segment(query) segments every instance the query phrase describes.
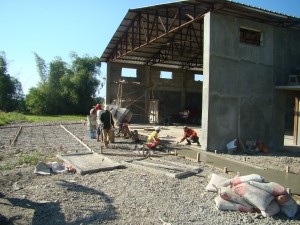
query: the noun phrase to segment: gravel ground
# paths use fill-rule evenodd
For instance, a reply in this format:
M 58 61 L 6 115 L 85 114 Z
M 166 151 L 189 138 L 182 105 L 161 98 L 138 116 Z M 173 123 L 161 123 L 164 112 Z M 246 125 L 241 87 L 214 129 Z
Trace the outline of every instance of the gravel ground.
M 55 155 L 78 152 L 87 152 L 86 148 L 65 131 L 58 123 L 23 123 L 21 124 L 11 124 L 10 128 L 0 128 L 0 224 L 18 224 L 23 225 L 34 224 L 38 225 L 57 224 L 119 224 L 238 224 L 300 224 L 300 211 L 292 221 L 282 214 L 269 218 L 258 219 L 256 213 L 243 213 L 231 211 L 218 211 L 214 204 L 215 193 L 206 192 L 205 188 L 209 181 L 212 173 L 222 174 L 220 170 L 204 164 L 193 162 L 176 156 L 165 156 L 159 159 L 166 164 L 196 166 L 203 169 L 199 174 L 178 179 L 166 176 L 162 168 L 158 171 L 127 163 L 125 169 L 118 169 L 85 175 L 76 174 L 58 174 L 49 176 L 33 175 L 34 166 L 24 163 L 19 165 L 20 160 L 34 154 L 41 161 L 58 161 Z M 247 156 L 247 161 L 261 164 L 263 159 L 264 163 L 280 169 L 291 163 L 299 165 L 299 156 L 285 154 L 282 156 L 277 154 L 276 157 L 269 155 L 264 157 L 252 156 Z M 100 152 L 100 148 L 103 144 L 89 138 L 86 128 L 80 123 L 61 122 L 65 128 L 71 132 L 96 152 Z M 107 151 L 118 153 L 131 153 L 136 148 L 136 144 L 129 144 L 129 139 L 116 138 L 117 143 L 111 146 Z M 121 156 L 108 156 L 114 161 L 124 164 L 124 160 L 129 160 L 134 158 Z M 243 157 L 236 155 L 224 155 L 224 157 Z M 14 137 L 19 132 L 18 138 L 14 141 Z M 222 176 L 233 177 L 226 174 Z

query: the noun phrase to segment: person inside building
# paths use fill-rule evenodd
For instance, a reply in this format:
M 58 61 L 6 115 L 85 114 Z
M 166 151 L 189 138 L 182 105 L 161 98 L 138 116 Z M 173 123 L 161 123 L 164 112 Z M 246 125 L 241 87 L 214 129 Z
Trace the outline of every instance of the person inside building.
M 108 146 L 109 142 L 113 142 L 113 134 L 114 122 L 112 115 L 113 114 L 109 111 L 109 107 L 110 106 L 106 105 L 105 109 L 101 114 L 100 119 L 103 125 L 102 129 L 103 133 L 103 137 L 106 149 Z
M 198 137 L 196 132 L 192 129 L 187 127 L 188 126 L 184 126 L 183 128 L 184 132 L 184 136 L 181 138 L 180 143 L 184 141 L 185 139 L 187 142 L 186 146 L 187 145 L 191 145 L 191 143 L 197 143 L 198 146 L 200 146 L 199 137 Z
M 160 146 L 160 142 L 161 142 L 159 138 L 158 139 L 158 135 L 161 130 L 162 129 L 158 126 L 154 128 L 154 130 L 149 136 L 146 142 L 146 146 L 150 149 L 155 149 L 159 144 Z
M 101 120 L 100 119 L 102 112 L 103 112 L 102 107 L 100 104 L 97 104 L 95 108 L 96 108 L 97 112 L 97 141 L 100 141 L 100 137 L 101 137 L 101 141 L 103 142 L 103 138 L 102 127 L 103 125 Z

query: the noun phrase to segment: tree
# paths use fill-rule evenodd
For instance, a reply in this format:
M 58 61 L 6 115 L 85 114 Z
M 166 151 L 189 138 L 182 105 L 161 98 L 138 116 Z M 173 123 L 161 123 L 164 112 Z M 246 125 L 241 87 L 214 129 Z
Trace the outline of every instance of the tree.
M 72 92 L 71 93 L 72 98 L 77 100 L 74 106 L 79 114 L 86 113 L 89 108 L 96 103 L 95 99 L 98 88 L 100 84 L 98 77 L 100 75 L 100 71 L 101 63 L 97 57 L 91 57 L 87 56 L 80 58 L 77 54 L 73 53 L 70 57 L 73 59 L 69 74 L 70 81 L 72 85 L 73 90 L 68 90 Z
M 4 52 L 0 52 L 0 110 L 9 111 L 13 111 L 18 109 L 20 110 L 22 109 L 21 104 L 24 106 L 24 96 L 21 83 L 15 78 L 12 78 L 7 72 L 7 63 L 6 56 Z
M 37 88 L 30 89 L 26 100 L 26 104 L 31 113 L 38 114 L 48 114 L 52 115 L 63 114 L 86 114 L 92 105 L 95 105 L 97 99 L 96 95 L 98 88 L 101 84 L 98 78 L 101 64 L 97 57 L 88 57 L 90 56 L 79 57 L 76 53 L 72 53 L 71 56 L 72 61 L 71 66 L 64 62 L 63 62 L 61 58 L 57 57 L 47 66 L 44 60 L 35 53 L 35 57 L 41 80 L 39 83 Z
M 46 89 L 40 88 L 31 88 L 29 91 L 28 95 L 26 97 L 26 107 L 27 109 L 30 113 L 40 115 L 47 114 L 47 105 L 45 104 L 46 94 L 42 91 Z
M 45 60 L 41 58 L 38 54 L 34 52 L 36 62 L 37 66 L 37 69 L 42 83 L 46 83 L 48 79 L 48 70 Z

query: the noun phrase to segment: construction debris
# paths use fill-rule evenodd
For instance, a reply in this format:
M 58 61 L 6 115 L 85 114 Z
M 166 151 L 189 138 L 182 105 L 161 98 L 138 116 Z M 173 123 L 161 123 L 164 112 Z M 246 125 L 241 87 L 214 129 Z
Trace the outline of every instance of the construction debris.
M 54 173 L 56 174 L 63 173 L 69 173 L 73 174 L 77 172 L 76 171 L 73 167 L 66 163 L 62 164 L 61 164 L 57 162 L 46 162 L 46 163 L 39 161 L 35 168 L 34 173 L 34 174 L 45 175 L 50 175 Z

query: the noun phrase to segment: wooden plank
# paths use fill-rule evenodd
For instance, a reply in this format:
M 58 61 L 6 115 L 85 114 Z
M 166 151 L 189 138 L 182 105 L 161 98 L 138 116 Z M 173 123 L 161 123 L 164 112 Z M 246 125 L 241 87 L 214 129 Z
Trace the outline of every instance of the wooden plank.
M 140 164 L 142 165 L 154 167 L 167 169 L 172 170 L 184 172 L 188 171 L 188 168 L 177 167 L 175 166 L 171 166 L 160 164 L 146 162 L 140 161 L 133 161 L 133 163 Z M 193 171 L 199 171 L 201 170 L 200 166 L 199 168 L 194 168 Z
M 174 177 L 177 178 L 181 178 L 189 175 L 193 175 L 198 173 L 198 171 L 187 171 L 183 172 L 174 174 Z
M 18 131 L 13 140 L 10 146 L 15 146 L 16 141 L 19 136 L 22 129 L 22 126 L 21 126 Z
M 179 166 L 180 167 L 186 168 L 185 167 L 192 170 L 197 168 L 199 167 L 192 166 L 177 162 L 169 161 L 170 160 L 165 160 L 158 158 L 152 158 L 150 159 L 162 162 L 169 163 Z M 150 157 L 152 157 L 151 154 Z
M 153 172 L 163 174 L 169 177 L 176 178 L 181 178 L 190 175 L 196 174 L 203 170 L 199 167 L 195 167 L 190 170 L 189 170 L 186 168 L 171 166 L 161 164 L 146 162 L 141 161 L 144 159 L 140 159 L 138 160 L 132 160 L 130 161 L 132 166 L 136 166 L 137 165 Z M 180 172 L 173 173 L 162 170 L 159 169 L 162 168 L 167 170 L 171 170 L 180 171 Z M 129 162 L 128 160 L 127 163 Z
M 144 154 L 137 154 L 123 153 L 111 153 L 103 152 L 102 155 L 118 156 L 122 156 L 135 157 L 144 157 L 148 155 Z
M 293 141 L 296 146 L 298 143 L 298 124 L 299 126 L 298 122 L 299 108 L 299 98 L 297 95 L 295 98 L 294 114 L 294 123 L 293 138 L 294 138 Z

